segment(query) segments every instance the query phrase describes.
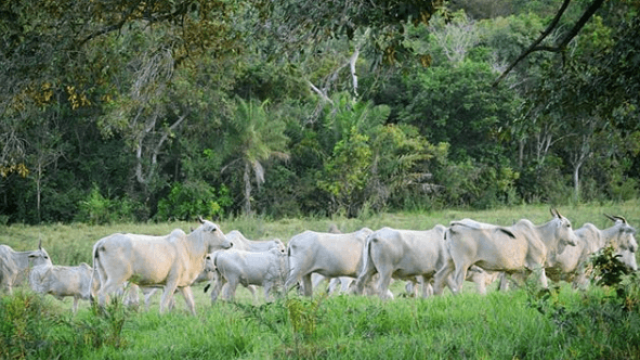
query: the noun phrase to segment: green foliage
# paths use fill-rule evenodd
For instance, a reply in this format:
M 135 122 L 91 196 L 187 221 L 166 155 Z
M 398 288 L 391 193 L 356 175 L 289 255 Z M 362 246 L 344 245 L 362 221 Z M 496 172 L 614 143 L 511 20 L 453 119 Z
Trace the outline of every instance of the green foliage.
M 198 216 L 211 219 L 224 215 L 224 210 L 232 204 L 232 199 L 229 194 L 229 190 L 222 184 L 218 190 L 203 181 L 193 181 L 195 182 L 175 183 L 172 185 L 170 193 L 158 202 L 158 211 L 155 218 L 160 221 L 175 220 L 190 220 L 194 219 Z
M 352 127 L 348 137 L 337 142 L 333 152 L 333 156 L 325 165 L 324 170 L 328 180 L 320 180 L 317 185 L 322 189 L 330 193 L 334 197 L 339 209 L 345 209 L 349 215 L 353 215 L 357 208 L 363 204 L 363 191 L 368 179 L 368 168 L 371 162 L 371 151 L 367 143 L 369 139 L 366 135 L 358 133 L 356 127 Z
M 14 296 L 4 296 L 0 298 L 0 358 L 7 359 L 23 359 L 39 355 L 46 357 L 46 354 L 53 355 L 50 342 L 45 340 L 50 313 L 44 304 L 41 297 L 20 291 L 15 293 Z
M 105 197 L 102 195 L 98 186 L 95 183 L 85 201 L 80 201 L 79 206 L 79 211 L 75 220 L 85 222 L 94 225 L 99 225 L 108 224 L 113 222 L 132 221 L 136 219 L 135 215 L 140 205 L 127 198 L 117 199 L 113 200 Z
M 541 33 L 558 11 L 557 1 L 382 1 L 373 6 L 364 0 L 317 3 L 300 0 L 247 2 L 162 0 L 134 5 L 129 0 L 96 0 L 87 5 L 67 0 L 48 2 L 28 0 L 0 2 L 0 80 L 0 170 L 5 170 L 0 183 L 0 222 L 30 224 L 81 221 L 93 224 L 193 216 L 193 212 L 262 214 L 273 217 L 346 214 L 359 217 L 377 212 L 469 206 L 483 208 L 527 202 L 563 204 L 597 201 L 622 201 L 639 196 L 640 166 L 638 131 L 640 45 L 638 3 L 626 1 L 604 2 L 561 54 L 539 50 L 528 55 L 497 87 L 491 84 Z M 563 37 L 591 1 L 574 1 L 541 49 Z M 197 204 L 180 210 L 188 201 L 177 198 L 193 197 Z M 228 196 L 230 203 L 222 205 L 218 199 Z M 228 187 L 228 193 L 220 194 L 222 184 Z M 216 196 L 205 198 L 214 187 Z
M 109 305 L 100 315 L 97 307 L 93 307 L 90 312 L 79 314 L 77 318 L 69 318 L 69 314 L 54 306 L 42 296 L 28 292 L 19 291 L 12 296 L 5 296 L 0 299 L 0 357 L 4 359 L 50 358 L 58 357 L 73 358 L 82 358 L 102 348 L 120 349 L 126 347 L 122 332 L 125 324 L 128 319 L 128 312 L 117 302 Z

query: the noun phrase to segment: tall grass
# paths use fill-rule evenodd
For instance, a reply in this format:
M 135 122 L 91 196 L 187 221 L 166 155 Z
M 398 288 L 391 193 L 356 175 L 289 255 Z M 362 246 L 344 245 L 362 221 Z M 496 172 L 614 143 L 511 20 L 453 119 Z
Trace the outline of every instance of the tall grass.
M 179 298 L 174 312 L 158 315 L 158 297 L 154 298 L 150 312 L 123 309 L 117 302 L 103 313 L 83 302 L 77 316 L 71 314 L 71 299 L 62 302 L 30 293 L 28 289 L 17 290 L 15 295 L 0 297 L 0 358 L 129 359 L 156 359 L 161 358 L 208 359 L 412 359 L 568 359 L 640 358 L 640 293 L 637 275 L 627 275 L 607 284 L 579 291 L 572 290 L 568 284 L 553 285 L 549 292 L 541 292 L 534 279 L 518 289 L 507 292 L 490 291 L 486 296 L 477 295 L 472 287 L 458 296 L 447 293 L 440 297 L 419 299 L 396 296 L 396 300 L 384 302 L 376 298 L 347 295 L 326 297 L 318 290 L 312 300 L 291 295 L 266 304 L 262 297 L 256 306 L 247 291 L 239 288 L 236 303 L 218 302 L 212 306 L 201 285 L 194 286 L 198 316 L 191 316 Z M 333 222 L 345 233 L 365 226 L 375 229 L 385 226 L 409 229 L 425 229 L 465 217 L 506 225 L 520 218 L 529 218 L 536 224 L 550 219 L 548 206 L 519 206 L 486 211 L 447 210 L 429 213 L 384 214 L 352 219 L 286 219 L 275 221 L 259 218 L 224 219 L 219 223 L 224 231 L 238 229 L 250 238 L 279 238 L 286 241 L 292 236 L 307 229 L 325 231 Z M 166 234 L 177 227 L 188 231 L 195 223 L 178 222 L 90 226 L 84 224 L 29 226 L 16 225 L 0 228 L 0 242 L 18 250 L 35 249 L 40 238 L 56 264 L 76 264 L 81 261 L 90 263 L 92 246 L 99 238 L 115 232 Z M 589 205 L 559 209 L 577 227 L 588 221 L 601 228 L 610 226 L 603 213 L 625 216 L 632 225 L 640 225 L 639 201 L 620 204 Z M 398 281 L 390 288 L 397 295 L 403 290 Z

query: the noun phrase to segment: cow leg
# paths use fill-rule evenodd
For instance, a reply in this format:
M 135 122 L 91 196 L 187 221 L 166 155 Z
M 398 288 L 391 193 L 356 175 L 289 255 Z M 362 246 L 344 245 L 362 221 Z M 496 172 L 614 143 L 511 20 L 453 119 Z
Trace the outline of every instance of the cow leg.
M 98 292 L 98 302 L 99 306 L 104 307 L 106 302 L 108 302 L 111 295 L 113 295 L 121 285 L 121 283 L 119 283 L 112 278 L 107 278 L 106 282 L 103 285 Z
M 229 279 L 225 293 L 225 300 L 230 301 L 234 301 L 235 299 L 235 295 L 238 284 L 238 280 L 237 279 L 232 277 L 233 278 Z
M 271 300 L 270 291 L 272 287 L 272 283 L 270 281 L 263 283 L 265 301 L 270 302 Z
M 455 286 L 452 278 L 451 280 L 451 275 L 455 269 L 455 264 L 452 260 L 446 261 L 446 263 L 435 275 L 434 287 L 433 290 L 435 295 L 441 295 L 444 289 L 445 280 L 451 291 L 454 292 Z
M 145 288 L 143 291 L 145 306 L 145 311 L 148 311 L 150 307 L 151 300 L 153 296 L 158 290 L 158 288 Z M 170 309 L 174 308 L 173 307 L 174 300 L 172 297 L 172 304 L 170 305 Z
M 377 284 L 376 290 L 378 294 L 381 299 L 390 299 L 388 291 L 391 283 L 393 270 L 391 266 L 387 266 L 383 265 L 378 267 L 379 279 L 378 286 Z
M 75 314 L 77 313 L 79 298 L 79 296 L 73 296 L 73 305 L 72 310 L 73 314 Z
M 504 272 L 501 272 L 499 276 L 499 290 L 502 291 L 508 291 L 509 287 L 509 281 L 508 274 Z
M 540 270 L 539 280 L 541 284 L 544 289 L 548 289 L 548 282 L 544 267 L 543 269 L 542 267 Z
M 311 280 L 311 274 L 306 274 L 308 275 L 302 276 L 303 294 L 305 296 L 311 297 L 313 293 L 313 284 Z
M 226 281 L 222 276 L 218 276 L 214 286 L 213 286 L 211 294 L 211 300 L 212 306 L 216 301 L 221 291 Z
M 337 278 L 332 278 L 329 283 L 327 289 L 327 294 L 330 295 L 334 293 L 338 287 L 341 281 L 341 278 L 339 277 Z
M 185 303 L 188 310 L 195 316 L 196 314 L 195 308 L 195 304 L 192 290 L 190 286 L 186 286 L 184 287 L 178 288 L 182 294 L 185 300 Z
M 374 265 L 369 261 L 366 268 L 360 274 L 356 280 L 354 293 L 362 295 L 366 286 L 370 283 L 372 277 L 377 271 Z
M 254 303 L 257 303 L 258 300 L 256 292 L 256 287 L 253 285 L 248 285 L 244 287 L 251 293 L 252 297 Z
M 464 282 L 466 278 L 469 267 L 473 264 L 463 263 L 465 262 L 461 263 L 456 263 L 455 266 L 455 270 L 454 279 L 455 289 L 454 294 L 455 294 L 459 293 L 462 289 Z
M 173 297 L 173 295 L 177 287 L 177 285 L 174 280 L 173 282 L 168 282 L 165 286 L 164 292 L 161 299 L 160 306 L 160 313 L 164 313 L 165 311 L 169 306 Z

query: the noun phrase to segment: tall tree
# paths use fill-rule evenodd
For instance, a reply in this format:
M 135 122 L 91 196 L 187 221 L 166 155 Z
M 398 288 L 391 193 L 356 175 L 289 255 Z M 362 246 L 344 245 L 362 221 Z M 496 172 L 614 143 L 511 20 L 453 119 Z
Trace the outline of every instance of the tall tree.
M 222 171 L 233 170 L 241 176 L 244 187 L 244 201 L 243 210 L 246 215 L 251 214 L 251 197 L 252 187 L 251 174 L 255 176 L 255 183 L 258 188 L 265 182 L 265 166 L 267 161 L 273 159 L 281 159 L 286 160 L 290 157 L 286 151 L 288 139 L 284 132 L 286 124 L 283 119 L 270 116 L 268 106 L 269 102 L 265 101 L 261 103 L 236 97 L 236 111 L 226 122 L 226 136 L 224 140 L 224 145 L 227 161 Z

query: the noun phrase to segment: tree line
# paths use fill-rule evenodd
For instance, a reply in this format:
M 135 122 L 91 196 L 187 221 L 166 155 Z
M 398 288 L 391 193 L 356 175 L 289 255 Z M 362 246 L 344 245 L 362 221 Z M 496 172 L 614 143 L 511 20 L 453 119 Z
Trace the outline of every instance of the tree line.
M 623 200 L 638 197 L 640 174 L 640 123 L 638 116 L 640 52 L 638 2 L 625 0 L 607 1 L 384 1 L 338 0 L 323 2 L 292 0 L 235 2 L 225 1 L 165 1 L 97 0 L 85 5 L 69 0 L 52 3 L 33 0 L 0 4 L 0 146 L 0 223 L 147 221 L 256 214 L 273 217 L 355 215 L 365 212 L 430 209 L 461 206 L 479 208 L 526 203 L 565 204 L 569 202 Z

